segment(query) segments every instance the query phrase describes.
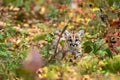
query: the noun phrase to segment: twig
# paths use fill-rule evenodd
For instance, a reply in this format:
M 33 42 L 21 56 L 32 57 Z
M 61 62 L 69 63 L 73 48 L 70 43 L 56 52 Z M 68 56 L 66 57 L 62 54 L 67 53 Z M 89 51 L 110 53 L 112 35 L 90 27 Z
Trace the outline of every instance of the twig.
M 68 27 L 68 23 L 69 23 L 71 19 L 70 18 L 64 27 L 60 35 L 59 36 L 55 49 L 54 53 L 54 57 L 53 55 L 50 60 L 56 57 L 57 53 L 58 45 L 62 36 L 62 35 L 67 28 Z
M 62 35 L 66 29 L 67 29 L 68 25 L 65 25 L 60 35 L 55 48 L 54 54 L 53 58 L 54 56 L 54 59 L 57 54 L 58 45 L 62 36 Z

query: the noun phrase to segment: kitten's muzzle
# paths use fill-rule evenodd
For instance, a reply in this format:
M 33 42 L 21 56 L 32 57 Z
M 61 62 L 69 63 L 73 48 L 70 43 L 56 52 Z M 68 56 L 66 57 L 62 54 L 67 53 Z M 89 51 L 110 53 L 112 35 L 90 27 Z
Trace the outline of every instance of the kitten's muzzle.
M 70 44 L 70 46 L 74 47 L 78 46 L 78 44 Z

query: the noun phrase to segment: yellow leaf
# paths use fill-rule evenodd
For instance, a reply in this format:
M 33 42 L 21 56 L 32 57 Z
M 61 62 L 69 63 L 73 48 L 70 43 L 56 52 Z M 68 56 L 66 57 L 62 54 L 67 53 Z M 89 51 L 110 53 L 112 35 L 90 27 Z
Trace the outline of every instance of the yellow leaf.
M 98 11 L 100 9 L 98 8 L 93 8 L 92 11 Z

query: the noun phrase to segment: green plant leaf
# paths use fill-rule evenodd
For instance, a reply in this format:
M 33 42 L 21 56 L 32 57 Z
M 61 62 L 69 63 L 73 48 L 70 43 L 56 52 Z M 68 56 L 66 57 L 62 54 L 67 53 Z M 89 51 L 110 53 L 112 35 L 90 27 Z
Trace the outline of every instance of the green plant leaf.
M 46 36 L 44 35 L 39 34 L 35 36 L 32 40 L 34 41 L 45 40 Z
M 84 51 L 87 53 L 89 53 L 93 50 L 92 45 L 93 47 L 93 42 L 92 41 L 88 41 L 83 44 L 84 46 Z
M 106 50 L 108 56 L 112 58 L 112 56 L 113 58 L 112 53 L 108 47 Z

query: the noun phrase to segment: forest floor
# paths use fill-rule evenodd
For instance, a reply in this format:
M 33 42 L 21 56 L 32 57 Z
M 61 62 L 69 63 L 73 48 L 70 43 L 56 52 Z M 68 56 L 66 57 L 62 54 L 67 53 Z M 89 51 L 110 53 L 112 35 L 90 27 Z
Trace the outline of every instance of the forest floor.
M 69 5 L 67 4 L 53 3 L 50 2 L 39 5 L 37 5 L 37 2 L 35 3 L 25 7 L 24 6 L 20 6 L 18 7 L 11 4 L 4 6 L 6 5 L 1 5 L 0 8 L 0 63 L 0 80 L 35 80 L 49 80 L 120 80 L 120 55 L 113 55 L 114 52 L 112 53 L 105 40 L 104 33 L 106 26 L 101 20 L 99 16 L 102 14 L 99 8 L 95 6 L 92 4 L 87 4 L 86 2 L 82 2 L 80 3 L 80 7 L 78 7 L 74 9 Z M 85 32 L 82 43 L 83 48 L 84 52 L 82 56 L 78 59 L 73 59 L 73 56 L 69 55 L 66 56 L 65 59 L 61 60 L 56 60 L 50 61 L 50 59 L 54 54 L 54 50 L 56 49 L 51 49 L 53 37 L 54 37 L 54 32 L 57 30 L 62 30 L 67 23 L 68 27 L 68 31 L 73 29 L 78 30 L 82 29 L 86 31 Z M 108 10 L 107 11 L 105 6 L 106 13 L 107 12 L 109 17 L 109 15 L 117 14 Z M 117 16 L 113 16 L 109 18 L 112 20 L 110 21 L 117 20 Z M 120 46 L 118 43 L 117 47 L 120 51 Z M 118 25 L 118 23 L 115 23 L 111 26 Z M 60 44 L 62 45 L 64 42 L 61 41 Z M 70 20 L 71 18 L 71 22 L 67 22 Z M 58 55 L 59 58 L 62 55 Z

